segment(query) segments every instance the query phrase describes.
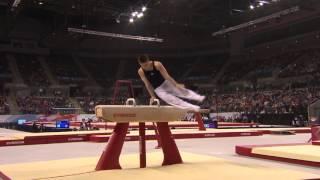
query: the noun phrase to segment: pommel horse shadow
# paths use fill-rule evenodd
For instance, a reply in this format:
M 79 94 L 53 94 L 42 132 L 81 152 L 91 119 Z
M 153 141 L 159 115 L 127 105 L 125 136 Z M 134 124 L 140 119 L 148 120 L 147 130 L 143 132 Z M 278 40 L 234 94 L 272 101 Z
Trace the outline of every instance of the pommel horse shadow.
M 156 99 L 148 105 L 140 105 L 138 106 L 133 98 L 129 98 L 126 102 L 126 105 L 99 105 L 95 107 L 96 116 L 106 121 L 116 122 L 116 125 L 112 134 L 96 166 L 95 170 L 102 170 L 121 169 L 119 161 L 120 154 L 122 149 L 130 122 L 139 122 L 140 158 L 140 168 L 146 168 L 146 158 L 145 135 L 145 122 L 151 122 L 156 123 L 156 131 L 158 132 L 164 157 L 162 165 L 170 165 L 183 163 L 182 159 L 176 144 L 173 138 L 167 122 L 181 120 L 189 110 L 187 109 L 182 109 L 171 106 L 160 106 L 160 101 Z M 152 104 L 156 101 L 156 105 Z

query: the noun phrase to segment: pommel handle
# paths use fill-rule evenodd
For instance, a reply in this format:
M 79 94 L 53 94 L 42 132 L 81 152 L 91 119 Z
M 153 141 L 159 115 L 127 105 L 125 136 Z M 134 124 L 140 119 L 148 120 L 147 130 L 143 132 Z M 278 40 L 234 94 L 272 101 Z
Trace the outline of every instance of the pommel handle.
M 135 106 L 136 106 L 136 102 L 134 98 L 128 98 L 126 101 L 126 105 L 130 105 L 130 102 L 132 102 L 132 105 Z
M 156 103 L 156 104 L 159 108 L 160 106 L 160 100 L 158 99 L 153 99 L 153 101 L 150 100 L 150 104 L 148 105 L 152 106 L 154 103 L 155 101 Z

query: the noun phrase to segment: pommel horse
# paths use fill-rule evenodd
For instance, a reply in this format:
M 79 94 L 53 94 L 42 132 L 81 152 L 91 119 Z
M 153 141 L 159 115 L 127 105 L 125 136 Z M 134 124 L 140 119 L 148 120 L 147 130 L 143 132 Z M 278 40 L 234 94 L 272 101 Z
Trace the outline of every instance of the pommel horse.
M 160 106 L 160 102 L 157 98 L 154 102 L 150 102 L 150 106 L 142 105 L 138 106 L 133 98 L 129 98 L 126 102 L 126 105 L 99 105 L 95 107 L 96 116 L 106 121 L 116 122 L 116 125 L 104 151 L 103 152 L 96 166 L 95 170 L 102 170 L 121 169 L 119 162 L 120 155 L 125 139 L 130 122 L 139 122 L 140 153 L 140 168 L 145 168 L 146 166 L 145 134 L 145 122 L 153 122 L 157 124 L 156 128 L 159 133 L 164 159 L 162 165 L 169 165 L 182 163 L 182 159 L 180 155 L 179 151 L 173 138 L 169 127 L 168 122 L 180 120 L 183 118 L 188 111 L 187 109 L 182 109 L 171 106 Z M 155 101 L 158 104 L 153 105 Z M 133 105 L 129 105 L 131 101 Z

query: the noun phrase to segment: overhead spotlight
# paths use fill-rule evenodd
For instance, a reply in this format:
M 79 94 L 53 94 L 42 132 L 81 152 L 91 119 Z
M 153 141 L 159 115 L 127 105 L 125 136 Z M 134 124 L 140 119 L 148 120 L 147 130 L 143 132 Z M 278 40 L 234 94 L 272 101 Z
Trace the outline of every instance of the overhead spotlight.
M 260 6 L 263 6 L 264 4 L 261 0 L 259 3 Z
M 240 9 L 232 9 L 232 11 L 236 12 L 240 12 L 240 13 L 244 11 Z
M 258 2 L 265 4 L 271 4 L 269 1 L 261 0 Z
M 250 5 L 249 7 L 252 11 L 255 7 L 253 5 Z
M 12 5 L 12 10 L 15 8 L 17 8 L 21 1 L 22 0 L 14 0 L 13 4 Z
M 43 5 L 43 2 L 41 1 L 38 2 L 39 5 Z
M 143 13 L 139 13 L 137 16 L 137 18 L 139 18 L 143 17 L 144 14 Z
M 133 18 L 134 17 L 138 15 L 138 12 L 136 11 L 131 14 Z
M 134 21 L 133 17 L 132 19 L 131 17 L 129 20 L 130 23 L 133 23 Z
M 145 12 L 146 11 L 146 7 L 144 5 L 142 8 L 142 12 Z

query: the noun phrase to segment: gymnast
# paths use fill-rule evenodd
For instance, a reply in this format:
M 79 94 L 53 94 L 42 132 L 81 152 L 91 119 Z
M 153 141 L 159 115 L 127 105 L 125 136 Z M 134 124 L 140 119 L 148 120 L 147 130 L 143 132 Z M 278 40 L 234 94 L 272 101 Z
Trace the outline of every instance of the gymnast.
M 184 109 L 188 109 L 197 112 L 200 110 L 200 106 L 189 103 L 179 98 L 181 98 L 198 101 L 202 103 L 205 98 L 205 96 L 200 95 L 191 90 L 185 88 L 183 84 L 178 83 L 170 76 L 165 68 L 160 61 L 156 61 L 150 60 L 148 55 L 140 55 L 137 59 L 140 66 L 138 73 L 141 79 L 144 83 L 149 94 L 151 96 L 150 101 L 151 102 L 158 97 L 170 105 L 180 108 Z

